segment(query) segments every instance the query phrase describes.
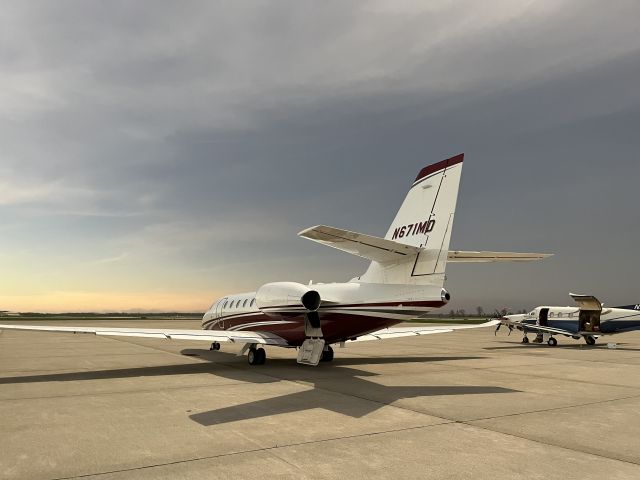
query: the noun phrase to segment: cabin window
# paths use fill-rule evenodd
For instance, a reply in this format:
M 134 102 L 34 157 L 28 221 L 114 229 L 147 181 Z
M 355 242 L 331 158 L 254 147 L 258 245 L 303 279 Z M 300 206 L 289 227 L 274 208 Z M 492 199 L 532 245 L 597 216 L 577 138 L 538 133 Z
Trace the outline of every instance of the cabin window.
M 560 311 L 557 315 L 557 318 L 562 318 L 562 314 Z
M 229 308 L 233 308 L 234 304 L 234 301 L 232 300 L 229 306 Z
M 226 300 L 222 306 L 223 309 L 226 308 L 227 304 L 227 302 Z
M 242 306 L 244 307 L 242 308 L 246 307 L 248 299 L 245 299 Z
M 251 301 L 250 306 L 253 306 L 255 303 L 255 299 L 254 297 Z
M 556 315 L 552 312 L 551 312 L 547 315 L 550 317 L 554 317 Z

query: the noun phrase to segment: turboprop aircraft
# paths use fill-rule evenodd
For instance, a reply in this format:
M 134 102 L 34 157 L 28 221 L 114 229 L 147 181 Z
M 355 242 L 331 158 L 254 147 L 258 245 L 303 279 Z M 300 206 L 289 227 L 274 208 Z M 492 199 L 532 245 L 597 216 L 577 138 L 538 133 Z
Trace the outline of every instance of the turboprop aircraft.
M 605 308 L 596 297 L 588 295 L 569 294 L 578 303 L 578 309 L 572 307 L 540 306 L 526 314 L 510 315 L 501 317 L 495 332 L 503 325 L 508 326 L 510 333 L 514 328 L 523 332 L 522 343 L 529 343 L 528 333 L 536 333 L 538 342 L 542 341 L 542 335 L 548 336 L 547 342 L 549 346 L 557 346 L 557 341 L 553 336 L 560 335 L 576 339 L 583 338 L 588 345 L 595 345 L 597 337 L 638 330 L 640 330 L 640 304 L 636 304 L 612 308 Z
M 58 332 L 90 333 L 104 335 L 204 341 L 212 342 L 210 350 L 219 350 L 221 341 L 243 345 L 241 353 L 247 352 L 249 365 L 260 365 L 266 361 L 264 345 L 298 348 L 297 363 L 313 365 L 334 359 L 331 344 L 451 332 L 458 329 L 475 328 L 498 324 L 498 319 L 478 325 L 391 327 L 406 320 L 424 316 L 433 310 L 447 304 L 451 296 L 444 287 L 446 262 L 534 261 L 544 258 L 550 254 L 500 252 L 449 251 L 449 247 L 464 156 L 460 154 L 423 168 L 411 185 L 408 193 L 384 238 L 377 237 L 322 225 L 306 229 L 299 233 L 300 237 L 368 259 L 370 263 L 365 273 L 345 283 L 319 283 L 306 285 L 294 282 L 279 282 L 263 284 L 257 291 L 226 296 L 214 302 L 203 317 L 201 330 L 147 329 L 111 327 L 57 327 L 22 325 L 0 325 L 0 329 L 38 330 Z

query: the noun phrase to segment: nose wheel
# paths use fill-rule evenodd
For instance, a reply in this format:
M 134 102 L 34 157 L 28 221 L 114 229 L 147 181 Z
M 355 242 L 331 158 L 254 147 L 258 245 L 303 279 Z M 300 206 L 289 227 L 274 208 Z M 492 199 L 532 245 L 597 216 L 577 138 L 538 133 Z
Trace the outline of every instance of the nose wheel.
M 525 335 L 522 339 L 521 343 L 526 344 L 530 343 L 529 342 L 529 338 Z
M 592 336 L 587 336 L 585 337 L 585 341 L 588 345 L 592 346 L 595 345 L 596 341 L 594 337 Z
M 557 346 L 557 341 L 554 337 L 550 337 L 547 342 L 549 346 L 553 347 Z
M 209 350 L 212 351 L 219 351 L 221 346 L 219 342 L 213 342 L 211 345 Z
M 262 348 L 250 348 L 248 352 L 248 356 L 247 357 L 249 365 L 261 365 L 265 364 L 266 360 L 266 351 Z

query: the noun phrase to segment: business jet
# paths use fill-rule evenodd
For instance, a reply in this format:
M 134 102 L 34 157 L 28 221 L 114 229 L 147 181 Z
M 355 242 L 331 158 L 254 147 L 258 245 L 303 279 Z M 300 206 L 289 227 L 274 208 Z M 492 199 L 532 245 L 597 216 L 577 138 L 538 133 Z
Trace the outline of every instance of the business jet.
M 391 327 L 406 320 L 424 317 L 430 312 L 447 304 L 451 298 L 444 286 L 446 264 L 452 262 L 536 261 L 550 254 L 476 251 L 449 251 L 449 247 L 464 156 L 460 154 L 425 167 L 417 175 L 384 238 L 322 225 L 312 227 L 298 233 L 300 237 L 367 259 L 371 262 L 365 272 L 345 283 L 316 283 L 276 282 L 263 285 L 253 292 L 225 296 L 215 301 L 203 316 L 201 330 L 148 329 L 109 327 L 58 327 L 23 325 L 0 325 L 0 329 L 11 329 L 82 333 L 112 336 L 144 337 L 212 342 L 210 350 L 219 350 L 221 341 L 242 345 L 240 355 L 246 352 L 250 366 L 265 364 L 265 345 L 298 349 L 297 363 L 316 366 L 321 361 L 331 361 L 333 357 L 332 345 L 349 342 L 379 340 L 399 337 L 446 333 L 461 329 L 484 327 L 498 324 L 498 319 L 479 325 Z
M 503 324 L 511 331 L 515 329 L 523 332 L 522 344 L 529 343 L 528 333 L 538 334 L 533 342 L 541 343 L 544 335 L 548 336 L 547 342 L 549 346 L 557 346 L 556 336 L 564 336 L 578 340 L 583 338 L 588 345 L 595 345 L 597 337 L 640 330 L 640 304 L 636 304 L 605 309 L 603 305 L 596 297 L 589 295 L 570 294 L 579 307 L 569 307 L 539 306 L 527 314 L 509 315 L 500 318 L 500 324 L 497 325 L 496 333 Z

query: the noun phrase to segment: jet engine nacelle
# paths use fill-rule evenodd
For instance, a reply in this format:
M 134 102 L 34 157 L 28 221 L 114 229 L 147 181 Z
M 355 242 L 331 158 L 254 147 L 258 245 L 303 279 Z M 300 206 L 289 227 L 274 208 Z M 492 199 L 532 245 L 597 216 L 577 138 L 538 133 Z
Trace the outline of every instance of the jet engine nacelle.
M 256 293 L 256 304 L 258 308 L 266 314 L 279 317 L 290 315 L 300 315 L 302 308 L 308 312 L 314 312 L 318 310 L 321 300 L 319 293 L 308 286 L 294 282 L 275 282 L 266 284 L 259 288 Z

